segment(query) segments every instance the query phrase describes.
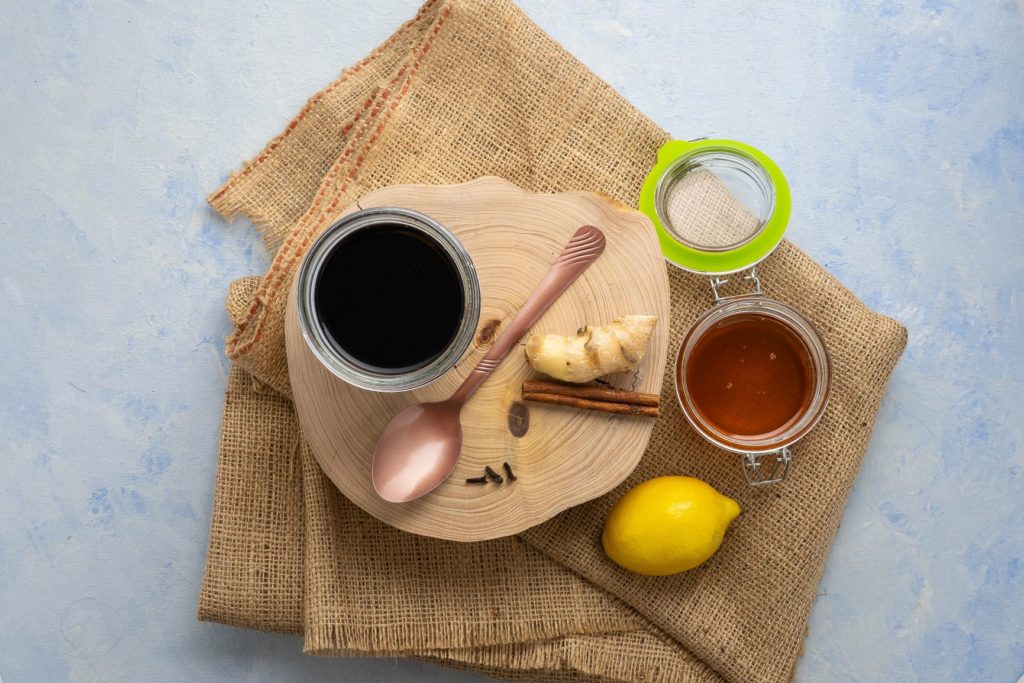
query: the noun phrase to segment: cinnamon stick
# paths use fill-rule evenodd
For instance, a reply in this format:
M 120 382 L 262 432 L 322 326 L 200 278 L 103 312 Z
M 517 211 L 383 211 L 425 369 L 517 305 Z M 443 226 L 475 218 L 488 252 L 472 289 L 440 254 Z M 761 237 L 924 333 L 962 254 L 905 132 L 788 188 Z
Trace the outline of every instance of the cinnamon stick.
M 588 386 L 582 386 L 553 382 L 534 380 L 524 380 L 522 388 L 524 395 L 528 393 L 538 393 L 553 394 L 606 402 L 630 404 L 642 406 L 658 407 L 660 402 L 659 395 L 611 388 Z
M 608 413 L 630 415 L 657 418 L 660 414 L 658 406 L 651 406 L 626 403 L 594 400 L 566 395 L 540 392 L 524 393 L 523 399 L 527 401 L 534 401 Z

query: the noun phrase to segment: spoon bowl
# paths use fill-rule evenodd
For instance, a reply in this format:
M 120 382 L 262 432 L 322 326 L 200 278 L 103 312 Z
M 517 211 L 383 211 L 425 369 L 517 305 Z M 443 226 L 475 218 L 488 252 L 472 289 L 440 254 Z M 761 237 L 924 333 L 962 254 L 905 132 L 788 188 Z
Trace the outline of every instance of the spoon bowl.
M 458 461 L 462 444 L 462 433 L 460 420 L 461 404 L 456 405 L 449 400 L 444 402 L 415 404 L 404 409 L 391 420 L 377 443 L 371 473 L 374 488 L 383 499 L 395 503 L 406 502 L 422 496 L 435 488 L 450 475 Z M 389 457 L 377 457 L 377 453 L 387 453 Z

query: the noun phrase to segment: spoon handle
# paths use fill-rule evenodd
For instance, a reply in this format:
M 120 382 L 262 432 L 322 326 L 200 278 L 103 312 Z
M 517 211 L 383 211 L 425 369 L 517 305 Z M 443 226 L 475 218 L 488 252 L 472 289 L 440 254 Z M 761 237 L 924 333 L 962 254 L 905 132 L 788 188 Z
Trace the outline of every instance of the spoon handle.
M 605 247 L 605 237 L 597 227 L 585 225 L 578 229 L 534 291 L 495 342 L 491 348 L 452 396 L 452 401 L 465 402 L 498 366 L 520 339 L 536 322 L 541 316 L 600 255 Z

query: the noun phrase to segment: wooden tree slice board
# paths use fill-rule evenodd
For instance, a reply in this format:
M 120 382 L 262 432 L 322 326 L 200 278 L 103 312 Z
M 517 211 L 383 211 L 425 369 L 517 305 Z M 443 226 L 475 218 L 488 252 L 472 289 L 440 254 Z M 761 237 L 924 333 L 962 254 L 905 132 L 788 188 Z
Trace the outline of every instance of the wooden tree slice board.
M 539 376 L 529 368 L 523 352 L 514 350 L 462 410 L 464 442 L 460 462 L 447 482 L 418 500 L 398 504 L 385 502 L 374 492 L 369 471 L 376 440 L 392 416 L 411 403 L 446 399 L 458 386 L 530 294 L 576 229 L 585 223 L 597 226 L 606 234 L 607 250 L 537 322 L 532 331 L 573 334 L 584 324 L 604 324 L 623 314 L 653 314 L 660 317 L 638 372 L 608 377 L 614 385 L 659 394 L 668 349 L 669 289 L 666 268 L 653 227 L 643 214 L 608 202 L 590 193 L 532 194 L 497 178 L 483 178 L 457 186 L 391 186 L 362 197 L 358 207 L 397 206 L 424 212 L 450 229 L 461 241 L 475 262 L 482 295 L 480 322 L 474 343 L 455 367 L 432 384 L 408 393 L 379 393 L 352 387 L 320 365 L 302 338 L 296 315 L 293 289 L 285 322 L 288 364 L 300 424 L 322 469 L 344 495 L 379 520 L 412 533 L 458 541 L 477 541 L 514 534 L 549 519 L 561 511 L 606 493 L 628 476 L 647 447 L 655 421 L 649 418 L 605 414 L 520 400 L 522 380 Z M 509 462 L 519 479 L 515 483 L 470 485 L 464 479 L 481 475 L 486 464 L 501 472 L 503 462 Z

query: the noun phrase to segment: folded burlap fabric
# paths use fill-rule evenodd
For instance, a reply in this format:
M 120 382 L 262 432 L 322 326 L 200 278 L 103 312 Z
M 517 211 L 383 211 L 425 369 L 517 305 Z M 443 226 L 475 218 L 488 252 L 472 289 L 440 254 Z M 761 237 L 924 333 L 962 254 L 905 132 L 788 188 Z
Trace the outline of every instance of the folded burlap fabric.
M 340 212 L 368 191 L 398 183 L 451 183 L 494 174 L 532 191 L 590 190 L 632 206 L 659 145 L 669 137 L 563 50 L 506 0 L 432 0 L 380 48 L 310 100 L 288 128 L 209 199 L 225 215 L 245 214 L 266 236 L 275 259 L 264 277 L 238 280 L 229 291 L 229 309 L 236 326 L 226 346 L 234 363 L 227 390 L 207 565 L 199 605 L 199 618 L 242 626 L 305 634 L 305 650 L 315 654 L 408 656 L 516 680 L 677 681 L 778 681 L 792 678 L 824 562 L 866 445 L 886 382 L 906 343 L 905 331 L 897 322 L 874 313 L 792 245 L 785 242 L 759 269 L 769 294 L 800 309 L 818 326 L 832 351 L 835 372 L 831 405 L 819 426 L 795 448 L 791 477 L 781 486 L 753 490 L 744 483 L 738 460 L 704 443 L 676 410 L 671 376 L 664 382 L 664 411 L 641 463 L 627 482 L 609 494 L 512 538 L 465 545 L 414 536 L 384 525 L 348 502 L 323 475 L 302 438 L 291 406 L 282 321 L 286 297 L 305 248 Z M 603 557 L 599 535 L 607 511 L 630 485 L 666 473 L 699 476 L 739 502 L 743 510 L 718 554 L 698 569 L 674 577 L 644 578 L 620 569 Z M 711 301 L 706 280 L 670 269 L 674 340 Z

